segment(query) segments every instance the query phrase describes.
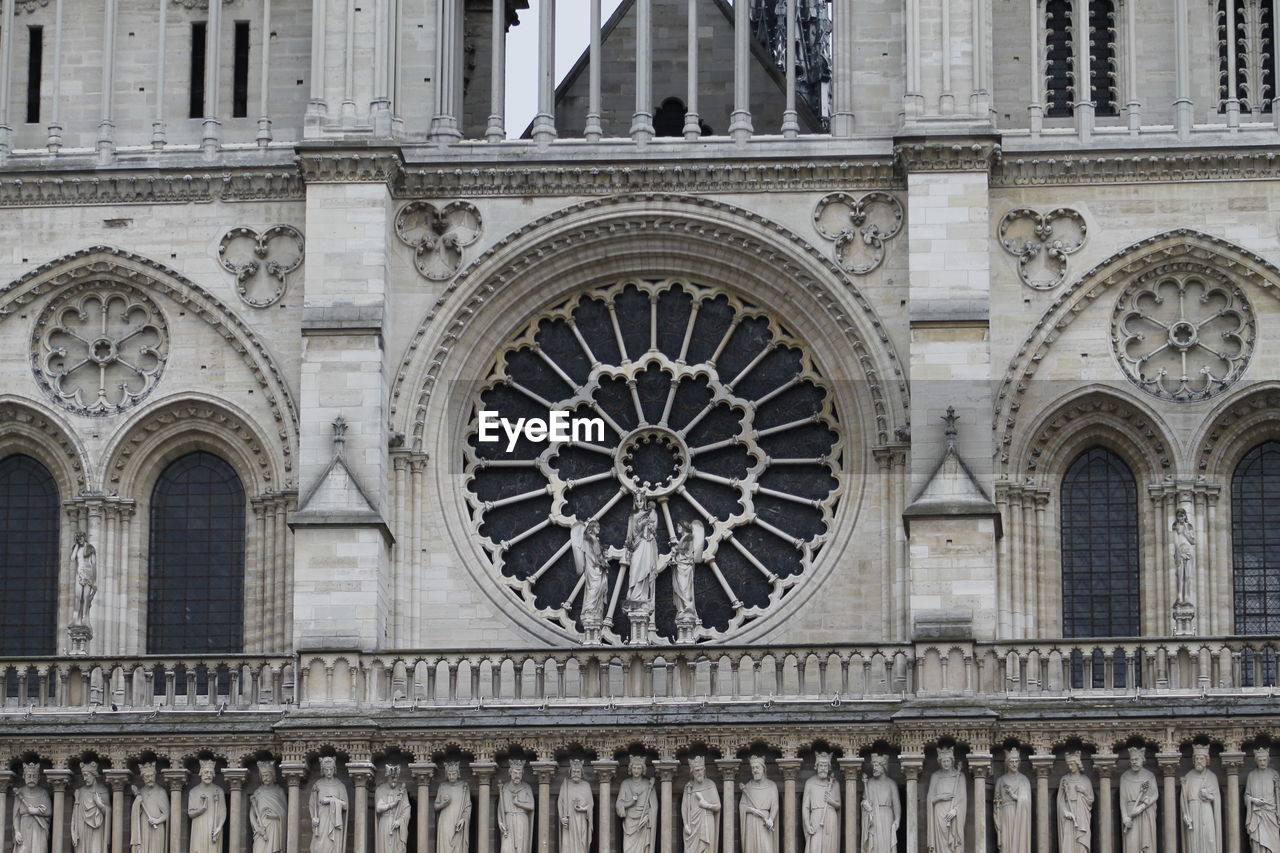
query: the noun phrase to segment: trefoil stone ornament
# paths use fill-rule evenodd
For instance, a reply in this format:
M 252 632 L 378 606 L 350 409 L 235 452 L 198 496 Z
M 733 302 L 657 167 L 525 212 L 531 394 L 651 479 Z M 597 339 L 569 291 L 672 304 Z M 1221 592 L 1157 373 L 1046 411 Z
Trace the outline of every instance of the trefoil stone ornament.
M 397 214 L 394 224 L 396 235 L 400 241 L 414 250 L 414 263 L 421 274 L 429 280 L 445 281 L 453 277 L 461 267 L 464 248 L 476 242 L 481 234 L 483 226 L 479 211 L 468 202 L 456 201 L 440 207 L 426 201 L 413 201 L 403 206 Z
M 813 215 L 815 229 L 826 239 L 835 243 L 834 256 L 837 263 L 845 270 L 856 275 L 865 275 L 879 267 L 885 256 L 885 243 L 898 234 L 902 227 L 904 215 L 900 202 L 891 194 L 874 190 L 860 197 L 841 192 L 828 194 L 817 203 Z
M 218 259 L 222 267 L 236 277 L 238 296 L 248 305 L 259 308 L 269 307 L 281 299 L 287 290 L 287 276 L 301 266 L 304 258 L 304 239 L 302 233 L 292 226 L 280 224 L 272 226 L 260 233 L 249 227 L 241 226 L 230 229 L 221 239 L 218 250 Z M 271 282 L 264 286 L 261 281 Z
M 1087 228 L 1084 218 L 1075 210 L 1068 208 L 1058 208 L 1044 214 L 1029 208 L 1016 208 L 1006 213 L 999 223 L 999 239 L 1003 249 L 1017 259 L 1018 276 L 1026 286 L 1041 290 L 1051 289 L 1062 283 L 1067 272 L 1068 256 L 1083 247 L 1087 236 Z

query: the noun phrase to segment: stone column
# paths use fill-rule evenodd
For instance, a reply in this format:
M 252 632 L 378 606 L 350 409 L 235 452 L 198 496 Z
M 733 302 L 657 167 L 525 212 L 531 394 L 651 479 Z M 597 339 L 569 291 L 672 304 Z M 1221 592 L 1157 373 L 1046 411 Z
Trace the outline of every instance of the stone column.
M 8 791 L 11 782 L 14 777 L 14 772 L 7 770 L 0 770 L 0 851 L 5 849 L 8 824 Z
M 1046 851 L 1051 850 L 1050 817 L 1049 778 L 1056 756 L 1050 754 L 1037 754 L 1030 757 L 1036 780 L 1036 797 L 1035 810 L 1036 840 L 1035 845 L 1037 850 Z
M 1112 853 L 1114 832 L 1112 777 L 1117 756 L 1110 753 L 1102 753 L 1094 756 L 1093 763 L 1099 779 L 1098 804 L 1098 836 L 1094 848 L 1099 853 Z
M 374 766 L 368 762 L 348 762 L 347 771 L 354 784 L 354 793 L 353 814 L 351 820 L 352 830 L 354 834 L 353 853 L 368 853 L 368 786 L 374 774 Z
M 735 837 L 734 833 L 736 804 L 735 791 L 736 777 L 741 761 L 736 758 L 722 758 L 715 761 L 723 780 L 722 811 L 723 824 L 722 831 L 722 853 L 734 853 L 735 847 Z
M 776 762 L 783 777 L 784 782 L 783 799 L 783 834 L 782 853 L 797 853 L 797 819 L 796 778 L 801 766 L 801 759 L 797 757 L 780 759 Z
M 65 849 L 65 834 L 64 830 L 66 806 L 66 791 L 70 783 L 72 774 L 69 769 L 62 768 L 45 770 L 44 775 L 52 790 L 52 803 L 51 850 L 55 853 L 62 853 Z M 171 848 L 176 853 L 177 847 Z
M 845 793 L 843 807 L 844 835 L 844 848 L 847 853 L 858 853 L 858 818 L 861 808 L 858 798 L 858 775 L 864 760 L 860 757 L 841 757 L 837 762 L 844 777 L 845 785 Z
M 672 759 L 664 759 L 654 762 L 655 771 L 660 783 L 660 800 L 659 829 L 660 853 L 675 853 L 675 848 L 673 833 L 673 778 L 679 763 Z
M 597 760 L 591 762 L 598 783 L 597 808 L 598 853 L 611 853 L 613 834 L 613 805 L 611 801 L 611 782 L 619 763 L 612 760 Z
M 1245 757 L 1243 752 L 1235 751 L 1225 751 L 1219 756 L 1226 775 L 1226 801 L 1223 808 L 1223 818 L 1226 825 L 1226 853 L 1241 853 L 1242 848 L 1241 829 L 1241 796 L 1239 775 Z
M 416 783 L 416 850 L 420 853 L 432 853 L 434 842 L 432 831 L 435 820 L 434 808 L 430 796 L 430 785 L 436 766 L 431 762 L 414 762 L 409 764 L 408 768 Z
M 972 800 L 973 804 L 973 826 L 974 850 L 980 853 L 986 853 L 988 848 L 987 841 L 988 816 L 986 803 L 987 779 L 991 771 L 992 757 L 991 753 L 971 753 L 967 759 L 973 778 Z
M 537 853 L 551 853 L 552 827 L 559 824 L 557 814 L 553 813 L 551 801 L 551 782 L 557 770 L 557 764 L 553 761 L 535 761 L 530 765 L 538 781 L 537 798 Z
M 186 769 L 181 767 L 162 770 L 161 774 L 164 784 L 168 788 L 170 797 L 170 814 L 168 826 L 169 832 L 169 853 L 180 853 L 183 849 L 183 817 L 186 813 L 182 799 L 182 793 L 187 781 L 188 774 Z
M 228 767 L 221 772 L 229 790 L 229 798 L 227 839 L 229 853 L 241 853 L 245 850 L 244 839 L 245 818 L 243 800 L 243 789 L 249 773 L 248 767 Z
M 478 784 L 477 797 L 477 853 L 492 853 L 491 834 L 491 815 L 492 803 L 490 790 L 491 780 L 497 768 L 496 763 L 489 761 L 472 763 L 471 768 L 477 779 Z
M 103 774 L 111 792 L 111 853 L 125 853 L 124 838 L 124 829 L 126 818 L 124 802 L 124 788 L 131 775 L 128 769 L 114 769 L 106 769 Z
M 918 780 L 923 767 L 924 756 L 920 754 L 905 754 L 899 756 L 900 765 L 906 780 L 906 793 L 904 805 L 906 830 L 906 850 L 913 852 L 919 850 L 920 842 L 918 800 Z
M 286 784 L 287 792 L 286 842 L 285 853 L 299 853 L 300 787 L 306 769 L 304 763 L 281 763 L 280 772 Z
M 1179 767 L 1181 756 L 1179 752 L 1162 753 L 1155 755 L 1163 778 L 1162 802 L 1160 804 L 1163 814 L 1162 830 L 1163 828 L 1162 849 L 1169 851 L 1176 851 L 1178 842 L 1178 827 L 1176 785 L 1176 773 Z

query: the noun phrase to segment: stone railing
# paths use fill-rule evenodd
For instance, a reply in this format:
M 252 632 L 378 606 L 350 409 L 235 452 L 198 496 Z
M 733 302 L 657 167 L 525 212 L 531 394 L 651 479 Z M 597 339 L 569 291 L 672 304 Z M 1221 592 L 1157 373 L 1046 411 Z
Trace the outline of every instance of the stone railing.
M 773 705 L 892 703 L 947 697 L 994 703 L 1062 697 L 1275 695 L 1280 677 L 1280 639 L 1226 637 L 1129 640 L 1064 640 L 811 646 L 590 648 L 522 651 L 304 652 L 296 656 L 142 657 L 127 659 L 80 657 L 30 658 L 0 661 L 5 712 L 113 707 L 117 710 L 167 708 L 211 711 L 322 707 L 379 709 L 579 706 L 584 707 L 707 706 L 758 703 Z

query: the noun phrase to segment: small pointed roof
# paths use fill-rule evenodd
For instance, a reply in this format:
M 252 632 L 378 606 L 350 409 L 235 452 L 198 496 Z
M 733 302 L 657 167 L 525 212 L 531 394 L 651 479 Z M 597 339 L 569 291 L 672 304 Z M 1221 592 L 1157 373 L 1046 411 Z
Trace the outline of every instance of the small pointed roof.
M 344 453 L 347 424 L 340 415 L 333 423 L 333 457 L 318 479 L 303 497 L 291 521 L 292 527 L 323 526 L 378 526 L 389 542 L 393 540 L 389 528 L 346 462 Z
M 996 537 L 1002 536 L 1000 517 L 998 510 L 957 450 L 958 418 L 953 407 L 949 406 L 943 418 L 945 425 L 946 449 L 938 464 L 915 499 L 903 512 L 904 523 L 909 533 L 910 520 L 914 518 L 964 517 L 994 518 L 996 523 Z

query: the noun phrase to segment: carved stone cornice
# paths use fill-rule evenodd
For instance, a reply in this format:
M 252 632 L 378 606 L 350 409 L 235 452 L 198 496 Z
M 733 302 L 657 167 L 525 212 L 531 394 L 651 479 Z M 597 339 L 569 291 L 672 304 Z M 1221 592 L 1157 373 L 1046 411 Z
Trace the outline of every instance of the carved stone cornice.
M 1155 182 L 1269 180 L 1280 178 L 1280 157 L 1272 146 L 1242 149 L 1224 148 L 1189 151 L 1162 150 L 1147 152 L 1134 151 L 1110 153 L 1097 151 L 1079 152 L 1062 151 L 1022 152 L 1004 151 L 992 172 L 991 185 L 997 187 L 1116 184 L 1142 184 Z
M 391 186 L 398 182 L 404 167 L 403 157 L 399 149 L 394 147 L 340 148 L 327 145 L 302 144 L 297 147 L 299 168 L 305 183 L 384 183 Z
M 1002 158 L 998 135 L 967 135 L 963 136 L 927 136 L 923 137 L 903 136 L 895 139 L 894 154 L 901 167 L 908 172 L 944 171 L 949 172 L 989 172 Z
M 113 170 L 17 173 L 9 172 L 0 177 L 0 207 L 32 207 L 143 204 L 178 204 L 223 201 L 302 201 L 306 195 L 302 174 L 293 168 L 282 166 L 274 168 L 229 168 L 220 172 L 178 169 L 117 171 Z

